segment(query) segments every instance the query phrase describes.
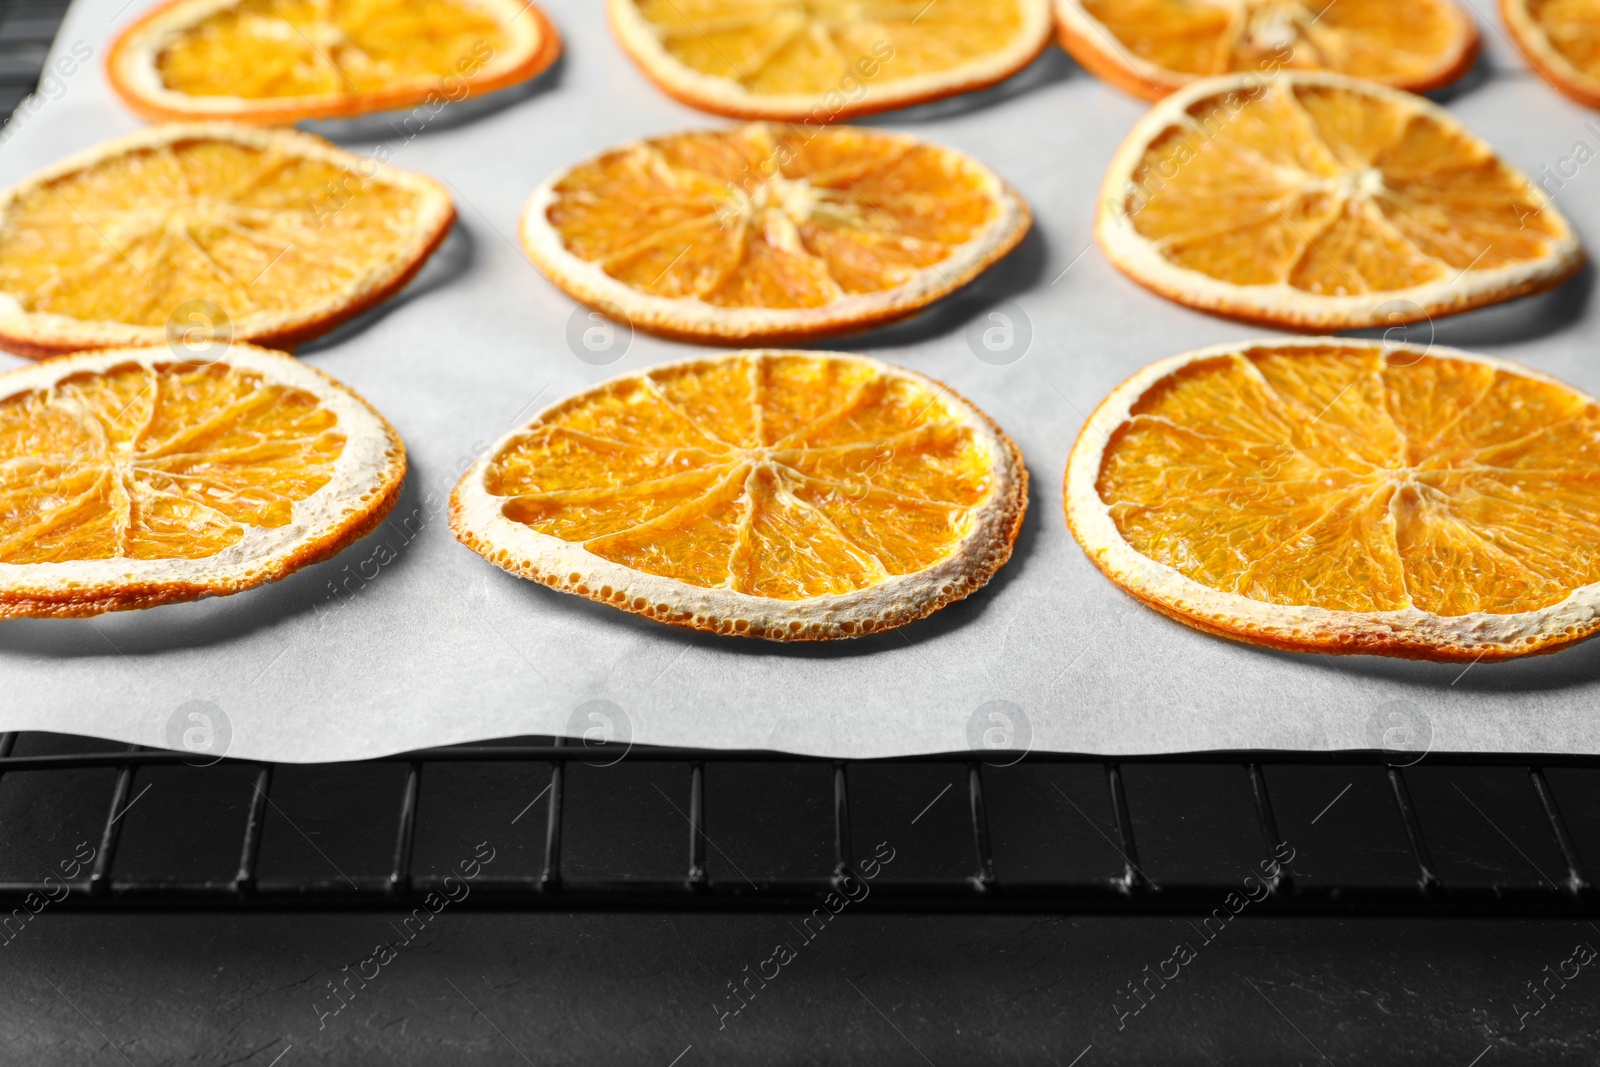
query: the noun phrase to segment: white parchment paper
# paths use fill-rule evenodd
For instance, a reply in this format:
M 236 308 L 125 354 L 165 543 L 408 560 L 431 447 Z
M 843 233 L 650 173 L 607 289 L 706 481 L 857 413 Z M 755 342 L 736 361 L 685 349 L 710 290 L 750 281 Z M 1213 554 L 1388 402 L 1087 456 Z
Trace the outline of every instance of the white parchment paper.
M 994 167 L 1030 199 L 1038 224 L 1025 245 L 976 284 L 913 322 L 835 343 L 942 378 L 991 414 L 1022 446 L 1034 480 L 1029 516 L 1014 559 L 982 593 L 899 632 L 819 646 L 786 646 L 677 631 L 506 575 L 453 541 L 441 509 L 458 472 L 479 448 L 538 406 L 616 372 L 686 355 L 690 348 L 641 335 L 600 354 L 582 346 L 590 321 L 531 267 L 514 244 L 516 216 L 528 192 L 554 170 L 627 138 L 718 123 L 655 91 L 609 37 L 598 0 L 544 0 L 567 41 L 564 59 L 535 85 L 439 114 L 412 137 L 383 119 L 312 127 L 359 151 L 390 142 L 396 164 L 439 176 L 454 188 L 461 223 L 433 262 L 402 297 L 300 354 L 367 396 L 402 432 L 413 474 L 391 523 L 335 560 L 246 595 L 87 619 L 0 622 L 0 730 L 53 730 L 175 748 L 201 708 L 235 756 L 286 761 L 357 759 L 423 746 L 522 734 L 583 732 L 610 722 L 637 743 L 764 748 L 849 757 L 960 750 L 974 741 L 1109 754 L 1236 748 L 1337 749 L 1376 747 L 1381 738 L 1446 751 L 1600 752 L 1600 640 L 1551 657 L 1504 664 L 1450 665 L 1278 653 L 1210 638 L 1135 604 L 1099 576 L 1065 530 L 1060 487 L 1065 458 L 1087 411 L 1143 363 L 1192 348 L 1266 333 L 1172 306 L 1122 278 L 1090 243 L 1094 199 L 1105 163 L 1144 105 L 1087 76 L 1055 47 L 1014 80 L 985 93 L 868 121 L 959 147 Z M 1572 160 L 1577 142 L 1600 151 L 1600 123 L 1531 74 L 1479 0 L 1487 56 L 1464 83 L 1439 96 L 1459 117 L 1551 190 L 1584 235 L 1600 235 L 1600 164 Z M 117 0 L 77 0 L 59 36 L 51 62 L 93 49 L 91 62 L 46 84 L 46 103 L 14 124 L 0 150 L 0 181 L 13 181 L 67 153 L 139 126 L 108 90 L 101 68 L 111 34 L 139 12 Z M 1436 341 L 1511 358 L 1600 392 L 1590 270 L 1556 293 L 1434 324 Z M 1026 355 L 989 354 L 981 333 L 1003 327 L 1006 314 Z

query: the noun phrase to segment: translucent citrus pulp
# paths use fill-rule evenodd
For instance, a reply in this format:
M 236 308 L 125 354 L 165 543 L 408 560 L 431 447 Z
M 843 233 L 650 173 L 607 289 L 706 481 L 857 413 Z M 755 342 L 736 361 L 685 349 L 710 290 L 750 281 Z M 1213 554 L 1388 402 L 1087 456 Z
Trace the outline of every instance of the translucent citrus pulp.
M 823 122 L 941 98 L 994 84 L 1029 64 L 1047 45 L 1053 21 L 1048 0 L 939 0 L 935 3 L 894 0 L 607 0 L 611 24 L 623 46 L 661 88 L 690 105 L 728 116 Z
M 1554 650 L 1600 628 L 1600 408 L 1592 398 L 1529 369 L 1460 352 L 1332 338 L 1211 348 L 1151 365 L 1110 394 L 1084 427 L 1068 463 L 1068 524 L 1091 558 L 1118 585 L 1168 614 L 1209 631 L 1284 648 L 1444 659 L 1498 658 Z
M 809 132 L 790 126 L 755 124 L 724 130 L 671 135 L 618 147 L 552 178 L 533 194 L 522 216 L 522 239 L 529 256 L 551 280 L 581 301 L 627 316 L 635 326 L 672 335 L 727 341 L 815 336 L 904 317 L 965 283 L 1020 242 L 1032 221 L 1026 203 L 992 172 L 962 153 L 902 136 L 842 126 Z
M 288 124 L 301 119 L 351 116 L 375 110 L 454 101 L 531 78 L 547 68 L 560 52 L 559 36 L 538 8 L 517 0 L 173 0 L 157 7 L 120 34 L 107 65 L 113 85 L 130 106 L 149 119 L 161 121 L 212 117 L 264 124 Z
M 852 636 L 913 621 L 979 588 L 1009 556 L 1026 504 L 1026 471 L 1015 447 L 986 416 L 934 380 L 861 357 L 813 352 L 748 352 L 668 364 L 610 380 L 552 406 L 496 444 L 463 478 L 452 499 L 452 527 L 462 542 L 513 573 L 674 624 L 740 635 L 809 640 Z
M 1600 108 L 1600 0 L 1501 0 L 1502 14 L 1513 39 L 1530 63 L 1558 90 L 1589 107 Z
M 376 524 L 396 500 L 405 467 L 404 448 L 391 427 L 353 392 L 284 354 L 239 344 L 218 361 L 187 361 L 164 348 L 125 349 L 67 357 L 0 376 L 0 615 L 82 615 L 230 592 L 268 581 L 329 555 Z
M 454 216 L 449 197 L 436 182 L 348 154 L 311 135 L 211 124 L 160 127 L 100 146 L 0 192 L 0 345 L 27 356 L 123 344 L 161 344 L 171 328 L 192 339 L 201 335 L 292 343 L 317 335 L 402 287 L 444 237 Z
M 1201 77 L 1241 72 L 1267 76 L 1282 68 L 1326 70 L 1418 92 L 1448 84 L 1469 70 L 1478 52 L 1479 38 L 1472 20 L 1450 0 L 1072 0 L 1055 0 L 1063 46 L 1087 69 L 1130 93 L 1153 101 Z
M 1568 223 L 1539 189 L 1449 116 L 1422 98 L 1334 75 L 1294 73 L 1261 82 L 1235 77 L 1200 82 L 1160 102 L 1129 134 L 1106 175 L 1095 233 L 1111 260 L 1135 280 L 1180 303 L 1244 319 L 1299 328 L 1338 329 L 1387 325 L 1457 312 L 1553 287 L 1580 269 L 1583 253 Z

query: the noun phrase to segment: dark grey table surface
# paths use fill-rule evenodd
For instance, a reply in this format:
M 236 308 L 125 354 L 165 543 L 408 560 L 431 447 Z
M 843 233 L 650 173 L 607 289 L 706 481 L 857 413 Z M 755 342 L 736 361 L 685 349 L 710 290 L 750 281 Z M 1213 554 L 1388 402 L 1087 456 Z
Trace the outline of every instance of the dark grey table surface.
M 391 933 L 378 917 L 72 917 L 43 921 L 5 952 L 5 996 L 0 999 L 0 1056 L 6 1063 L 293 1064 L 728 1064 L 1210 1064 L 1421 1063 L 1456 1065 L 1595 1063 L 1596 978 L 1584 974 L 1518 1033 L 1510 1009 L 1518 984 L 1567 956 L 1580 933 L 1559 924 L 1242 921 L 1119 1032 L 1110 1007 L 1115 990 L 1145 963 L 1166 956 L 1184 924 L 1160 920 L 843 918 L 721 1029 L 713 1003 L 726 1000 L 725 982 L 791 934 L 783 917 L 552 916 L 448 917 L 319 1028 L 328 979 Z

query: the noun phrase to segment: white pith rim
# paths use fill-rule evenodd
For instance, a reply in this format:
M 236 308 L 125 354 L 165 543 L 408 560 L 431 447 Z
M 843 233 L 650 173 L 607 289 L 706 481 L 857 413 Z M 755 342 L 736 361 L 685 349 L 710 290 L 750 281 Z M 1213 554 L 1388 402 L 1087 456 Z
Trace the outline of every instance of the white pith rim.
M 1526 0 L 1502 0 L 1500 7 L 1513 37 L 1522 48 L 1537 52 L 1542 61 L 1558 71 L 1563 78 L 1572 82 L 1587 94 L 1600 97 L 1600 79 L 1582 70 L 1553 46 L 1544 27 L 1532 18 L 1528 12 Z
M 1126 67 L 1143 80 L 1158 86 L 1175 88 L 1189 84 L 1206 76 L 1165 68 L 1127 50 L 1105 25 L 1088 13 L 1081 0 L 1053 0 L 1057 19 L 1075 37 L 1111 61 Z M 1444 75 L 1461 62 L 1463 53 L 1476 40 L 1476 31 L 1468 18 L 1452 4 L 1446 3 L 1439 8 L 1453 16 L 1457 26 L 1456 40 L 1451 48 L 1442 54 L 1434 67 L 1412 80 L 1414 84 L 1427 84 Z
M 346 111 L 351 100 L 366 95 L 380 101 L 387 97 L 410 97 L 436 89 L 445 83 L 444 78 L 429 78 L 399 83 L 365 95 L 336 93 L 262 98 L 192 95 L 169 88 L 163 82 L 157 62 L 161 52 L 190 29 L 216 13 L 238 6 L 240 0 L 179 0 L 130 27 L 115 45 L 108 62 L 113 66 L 113 82 L 141 100 L 166 111 L 190 115 L 196 119 L 225 116 L 246 118 L 254 114 L 276 114 L 288 108 L 312 114 Z M 464 5 L 485 8 L 511 38 L 511 46 L 461 79 L 466 84 L 491 81 L 504 76 L 546 45 L 542 19 L 520 17 L 530 9 L 522 0 L 457 0 Z
M 1089 418 L 1078 437 L 1068 460 L 1064 491 L 1069 526 L 1089 557 L 1121 587 L 1141 598 L 1170 607 L 1179 614 L 1239 635 L 1258 634 L 1329 651 L 1376 651 L 1358 644 L 1360 638 L 1378 638 L 1416 649 L 1428 648 L 1471 659 L 1474 654 L 1531 652 L 1563 632 L 1586 634 L 1600 627 L 1600 582 L 1575 589 L 1562 601 L 1534 611 L 1507 614 L 1477 613 L 1446 617 L 1415 609 L 1362 612 L 1270 603 L 1207 586 L 1135 550 L 1123 537 L 1096 486 L 1111 434 L 1130 418 L 1131 408 L 1155 386 L 1185 366 L 1206 359 L 1263 350 L 1341 347 L 1356 350 L 1385 350 L 1480 363 L 1505 373 L 1552 384 L 1582 396 L 1581 392 L 1556 379 L 1511 362 L 1443 347 L 1321 337 L 1220 344 L 1150 363 L 1111 392 Z
M 1049 0 L 1016 0 L 1024 19 L 1014 40 L 1001 49 L 980 59 L 948 69 L 879 82 L 858 76 L 862 90 L 852 98 L 844 97 L 846 86 L 840 85 L 841 104 L 830 105 L 826 93 L 763 94 L 751 91 L 733 79 L 707 74 L 683 64 L 663 46 L 658 31 L 639 11 L 636 0 L 607 0 L 610 23 L 627 52 L 671 93 L 720 112 L 755 118 L 830 121 L 841 116 L 892 108 L 965 91 L 966 87 L 992 84 L 1006 78 L 1031 61 L 1043 48 L 1055 26 Z
M 246 344 L 232 344 L 215 362 L 258 375 L 266 382 L 309 392 L 337 419 L 337 428 L 346 438 L 327 485 L 294 504 L 290 523 L 276 528 L 246 527 L 242 539 L 212 556 L 196 559 L 137 560 L 124 558 L 24 564 L 0 563 L 0 615 L 8 598 L 64 598 L 76 593 L 108 593 L 124 587 L 199 586 L 218 592 L 235 590 L 275 576 L 313 540 L 326 535 L 371 510 L 374 500 L 389 496 L 406 469 L 405 447 L 394 430 L 370 404 L 343 384 L 283 353 Z M 164 347 L 105 350 L 62 357 L 0 375 L 0 400 L 33 390 L 49 390 L 69 375 L 104 372 L 130 364 L 148 368 L 163 364 L 191 362 Z
M 1582 247 L 1570 224 L 1546 194 L 1502 158 L 1501 164 L 1524 182 L 1541 218 L 1557 222 L 1558 230 L 1543 258 L 1499 267 L 1460 272 L 1455 278 L 1437 280 L 1419 286 L 1354 295 L 1316 295 L 1281 282 L 1268 285 L 1243 285 L 1221 281 L 1199 271 L 1178 266 L 1162 256 L 1155 243 L 1137 232 L 1127 211 L 1121 210 L 1132 176 L 1149 145 L 1167 129 L 1184 124 L 1186 109 L 1197 101 L 1266 85 L 1270 91 L 1288 91 L 1299 85 L 1325 86 L 1378 97 L 1447 125 L 1486 155 L 1495 155 L 1492 148 L 1465 128 L 1448 112 L 1420 96 L 1327 72 L 1282 72 L 1268 79 L 1250 75 L 1230 75 L 1198 81 L 1163 99 L 1135 124 L 1113 157 L 1101 187 L 1095 226 L 1096 238 L 1114 264 L 1144 284 L 1167 297 L 1201 309 L 1318 329 L 1351 329 L 1418 321 L 1430 314 L 1463 310 L 1528 292 L 1575 271 L 1583 256 Z M 1379 307 L 1396 303 L 1415 305 L 1415 313 L 1378 314 Z
M 550 177 L 533 192 L 520 215 L 519 231 L 525 251 L 550 280 L 587 305 L 611 305 L 625 313 L 635 326 L 730 340 L 749 340 L 805 333 L 824 328 L 842 328 L 856 322 L 874 322 L 917 310 L 963 285 L 1019 242 L 1033 222 L 1030 211 L 1020 194 L 982 163 L 952 149 L 929 145 L 959 158 L 982 177 L 983 187 L 1000 211 L 979 233 L 938 263 L 919 271 L 894 288 L 871 293 L 845 295 L 829 303 L 813 308 L 722 307 L 697 298 L 670 298 L 642 292 L 607 274 L 600 264 L 572 254 L 549 221 L 547 212 L 556 199 L 556 186 L 572 171 L 607 156 L 648 145 L 649 141 L 634 141 L 615 146 Z M 906 144 L 929 144 L 907 135 L 875 133 L 871 135 Z
M 95 146 L 75 154 L 0 191 L 0 241 L 5 239 L 11 205 L 21 196 L 40 185 L 95 166 L 122 154 L 193 140 L 229 141 L 256 149 L 276 151 L 326 162 L 359 176 L 362 182 L 376 182 L 408 190 L 416 196 L 418 217 L 409 241 L 382 257 L 373 257 L 365 275 L 354 280 L 343 290 L 289 310 L 249 312 L 231 321 L 232 337 L 244 340 L 290 333 L 331 318 L 383 290 L 415 265 L 455 218 L 451 198 L 443 186 L 433 179 L 342 150 L 318 137 L 286 129 L 260 129 L 219 122 L 157 125 Z M 82 320 L 54 313 L 28 312 L 16 295 L 0 290 L 0 335 L 63 349 L 164 344 L 168 340 L 166 326 L 149 326 L 105 320 Z
M 816 351 L 760 350 L 684 359 L 618 375 L 550 405 L 493 444 L 463 476 L 452 494 L 451 527 L 459 539 L 506 571 L 628 608 L 638 599 L 650 608 L 667 607 L 655 617 L 686 625 L 778 639 L 818 632 L 841 638 L 918 619 L 943 602 L 961 597 L 981 586 L 1010 552 L 1021 505 L 1025 508 L 1026 471 L 1010 444 L 985 415 L 938 383 L 920 374 L 854 354 Z M 540 533 L 503 515 L 506 498 L 490 493 L 485 481 L 492 465 L 513 442 L 544 420 L 578 400 L 623 381 L 730 359 L 785 355 L 857 361 L 886 376 L 910 381 L 937 394 L 988 453 L 994 475 L 992 493 L 978 508 L 973 527 L 942 561 L 920 571 L 891 577 L 875 585 L 847 593 L 788 601 L 722 588 L 703 587 L 640 571 L 593 554 L 581 544 Z

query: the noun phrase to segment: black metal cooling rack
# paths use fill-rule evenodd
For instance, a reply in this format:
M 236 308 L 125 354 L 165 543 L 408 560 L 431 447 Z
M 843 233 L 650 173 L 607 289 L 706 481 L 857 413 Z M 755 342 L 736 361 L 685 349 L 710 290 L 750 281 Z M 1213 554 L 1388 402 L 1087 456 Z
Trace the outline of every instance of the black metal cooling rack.
M 36 87 L 47 52 L 67 8 L 67 0 L 0 0 L 0 115 L 9 116 L 25 96 Z
M 0 916 L 49 894 L 51 911 L 270 911 L 409 910 L 448 888 L 443 877 L 414 871 L 414 846 L 427 768 L 448 764 L 510 763 L 549 771 L 541 870 L 524 877 L 482 876 L 456 908 L 492 911 L 809 911 L 846 885 L 860 853 L 853 845 L 852 777 L 871 765 L 942 764 L 965 779 L 968 870 L 964 877 L 879 880 L 853 910 L 906 913 L 1205 914 L 1217 908 L 1227 885 L 1146 878 L 1125 776 L 1130 766 L 1169 775 L 1183 768 L 1232 768 L 1247 781 L 1255 825 L 1266 856 L 1283 840 L 1263 766 L 1366 768 L 1385 777 L 1415 872 L 1396 885 L 1355 885 L 1336 877 L 1305 884 L 1290 864 L 1266 882 L 1270 890 L 1244 912 L 1250 915 L 1600 917 L 1600 899 L 1587 877 L 1545 768 L 1595 767 L 1592 758 L 1428 754 L 1428 768 L 1510 768 L 1524 774 L 1564 873 L 1529 886 L 1510 879 L 1465 885 L 1443 878 L 1403 767 L 1385 765 L 1383 753 L 1215 753 L 1118 759 L 1030 752 L 1013 767 L 975 761 L 970 753 L 868 761 L 830 760 L 769 752 L 564 744 L 560 739 L 435 748 L 370 761 L 405 768 L 388 825 L 363 828 L 376 835 L 393 835 L 392 864 L 380 876 L 262 878 L 259 862 L 276 766 L 227 759 L 213 766 L 254 769 L 237 833 L 239 863 L 232 878 L 119 877 L 118 849 L 137 776 L 146 769 L 179 766 L 195 757 L 176 752 L 137 749 L 14 756 L 19 734 L 0 734 L 0 785 L 18 772 L 46 772 L 46 789 L 64 781 L 63 772 L 100 768 L 116 772 L 93 860 L 61 895 L 62 882 L 0 881 Z M 712 877 L 707 866 L 707 767 L 818 764 L 832 769 L 832 866 L 806 878 Z M 566 777 L 573 763 L 621 760 L 682 765 L 681 793 L 665 797 L 687 821 L 680 877 L 570 877 L 562 868 L 571 799 Z M 1115 840 L 1098 830 L 1122 857 L 1120 873 L 1085 881 L 1016 881 L 996 856 L 991 829 L 991 790 L 1019 767 L 1063 766 L 1102 770 Z M 719 837 L 740 813 L 718 812 Z

